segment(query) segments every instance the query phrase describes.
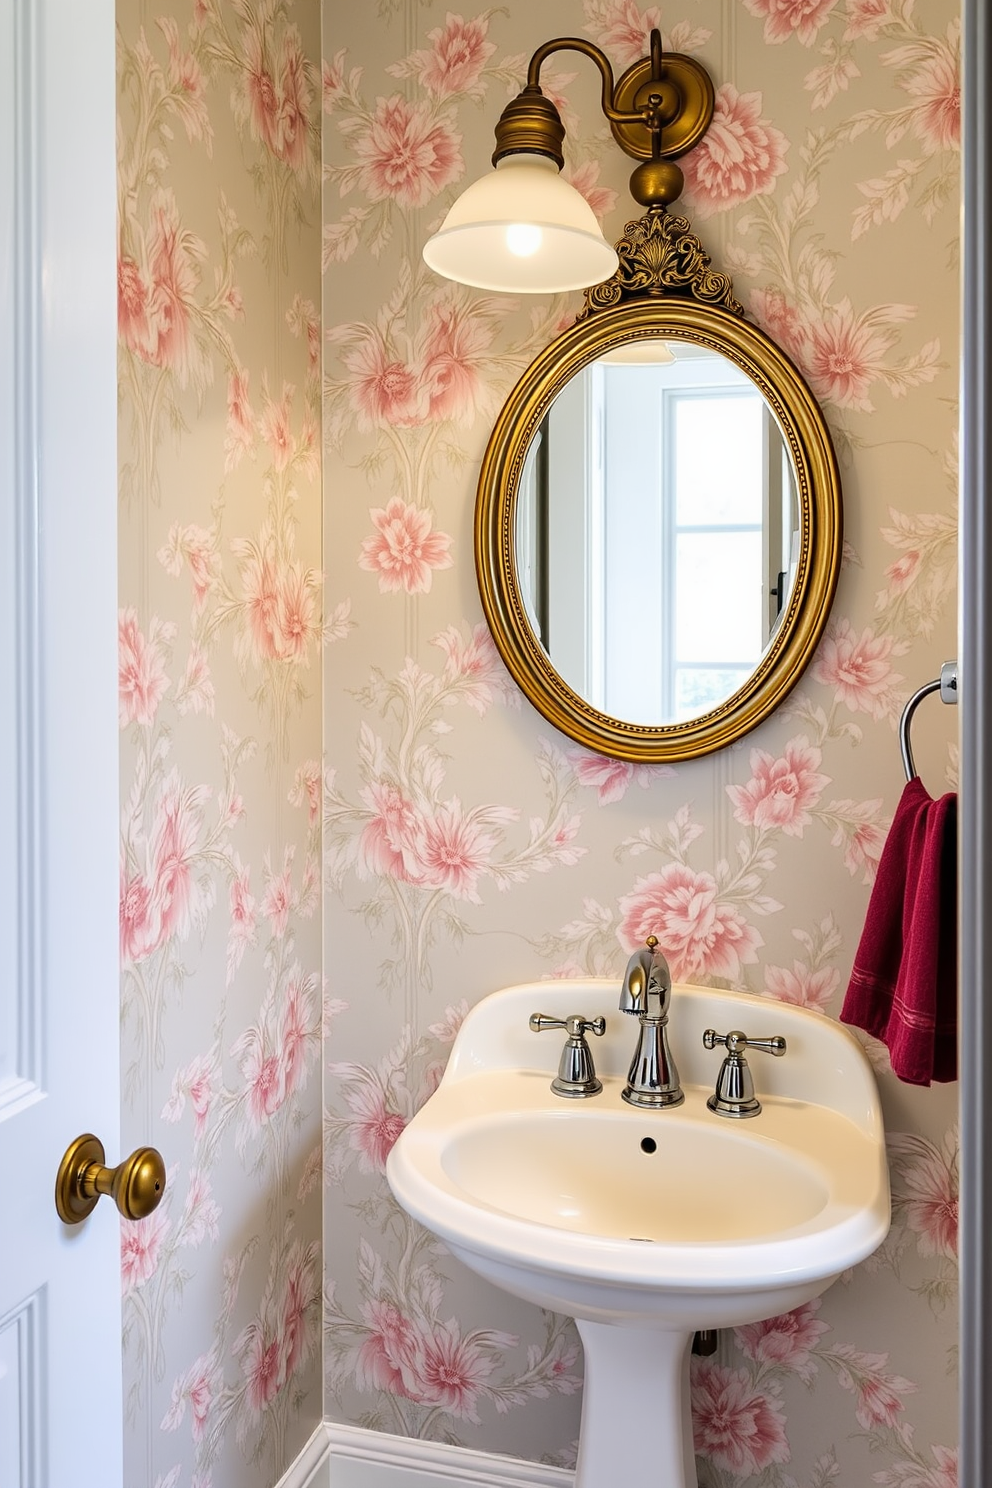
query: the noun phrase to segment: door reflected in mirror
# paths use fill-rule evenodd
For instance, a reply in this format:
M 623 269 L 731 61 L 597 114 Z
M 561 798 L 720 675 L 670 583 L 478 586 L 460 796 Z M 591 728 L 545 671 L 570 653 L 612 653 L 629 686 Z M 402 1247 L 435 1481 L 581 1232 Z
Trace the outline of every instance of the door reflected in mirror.
M 578 696 L 602 713 L 634 725 L 661 727 L 697 718 L 723 703 L 752 676 L 775 636 L 795 579 L 800 541 L 800 511 L 794 464 L 774 413 L 751 378 L 731 359 L 692 342 L 654 339 L 597 358 L 572 377 L 554 399 L 530 442 L 521 472 L 514 538 L 517 581 L 530 624 L 556 672 Z

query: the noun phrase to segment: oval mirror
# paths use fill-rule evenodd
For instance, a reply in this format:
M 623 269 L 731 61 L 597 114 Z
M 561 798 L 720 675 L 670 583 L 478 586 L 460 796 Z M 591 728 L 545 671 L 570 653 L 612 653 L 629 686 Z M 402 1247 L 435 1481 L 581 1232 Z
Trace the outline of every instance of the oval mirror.
M 511 393 L 493 431 L 482 466 L 476 513 L 476 563 L 485 614 L 504 662 L 533 705 L 566 735 L 603 754 L 634 761 L 673 761 L 708 753 L 742 736 L 778 706 L 805 668 L 825 624 L 839 571 L 842 536 L 840 485 L 831 441 L 819 407 L 797 369 L 766 335 L 734 313 L 697 303 L 641 300 L 583 317 L 540 354 Z

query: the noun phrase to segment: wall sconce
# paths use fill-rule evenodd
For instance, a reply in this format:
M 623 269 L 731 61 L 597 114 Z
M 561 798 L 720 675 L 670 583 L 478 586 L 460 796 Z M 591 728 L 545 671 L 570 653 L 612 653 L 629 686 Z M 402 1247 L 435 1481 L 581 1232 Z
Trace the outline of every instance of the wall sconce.
M 629 178 L 632 197 L 645 208 L 663 208 L 680 196 L 684 176 L 675 161 L 698 143 L 713 119 L 714 89 L 706 70 L 692 58 L 678 53 L 663 54 L 659 31 L 651 31 L 650 55 L 634 64 L 615 82 L 611 64 L 600 48 L 580 38 L 556 38 L 538 48 L 531 59 L 525 88 L 504 110 L 495 131 L 494 170 L 467 188 L 453 205 L 440 228 L 423 249 L 424 261 L 438 274 L 470 286 L 509 293 L 554 293 L 589 287 L 610 278 L 618 268 L 618 253 L 604 238 L 592 210 L 578 191 L 562 179 L 564 128 L 555 105 L 542 92 L 538 79 L 544 60 L 558 50 L 576 50 L 592 59 L 602 76 L 602 109 L 617 143 L 626 154 L 640 161 Z

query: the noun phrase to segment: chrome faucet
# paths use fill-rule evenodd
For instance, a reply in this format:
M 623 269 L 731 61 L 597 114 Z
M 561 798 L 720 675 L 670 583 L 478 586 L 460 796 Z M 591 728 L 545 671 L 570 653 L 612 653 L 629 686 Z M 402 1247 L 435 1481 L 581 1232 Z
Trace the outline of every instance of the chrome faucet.
M 634 952 L 628 962 L 622 985 L 619 1006 L 620 1010 L 638 1017 L 640 1024 L 638 1041 L 628 1074 L 627 1084 L 622 1093 L 623 1100 L 635 1106 L 653 1108 L 675 1107 L 684 1101 L 677 1069 L 669 1048 L 667 1034 L 668 1015 L 671 998 L 671 975 L 666 959 L 658 948 L 658 939 L 652 935 L 647 938 L 645 947 Z

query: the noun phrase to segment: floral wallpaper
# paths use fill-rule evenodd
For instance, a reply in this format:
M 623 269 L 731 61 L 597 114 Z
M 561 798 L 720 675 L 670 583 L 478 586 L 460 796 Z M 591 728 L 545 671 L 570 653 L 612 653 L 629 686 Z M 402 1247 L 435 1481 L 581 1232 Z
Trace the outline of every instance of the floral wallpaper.
M 320 1420 L 320 1050 L 323 991 L 320 913 L 321 583 L 319 180 L 320 146 L 319 11 L 291 0 L 118 0 L 119 216 L 121 907 L 123 1134 L 128 1147 L 151 1141 L 163 1152 L 169 1178 L 162 1205 L 144 1221 L 122 1224 L 126 1484 L 139 1488 L 271 1488 Z
M 538 975 L 619 974 L 630 947 L 656 929 L 679 977 L 745 989 L 838 1016 L 886 831 L 903 784 L 896 728 L 903 700 L 955 653 L 959 17 L 944 0 L 683 0 L 662 10 L 629 0 L 559 0 L 456 11 L 426 0 L 376 0 L 364 7 L 325 5 L 323 75 L 324 449 L 328 650 L 324 651 L 324 909 L 329 1022 L 325 1053 L 325 1406 L 331 1419 L 569 1466 L 574 1460 L 583 1361 L 573 1326 L 495 1291 L 471 1276 L 393 1204 L 382 1171 L 391 1143 L 436 1084 L 464 1010 L 494 988 Z M 823 405 L 842 463 L 846 524 L 844 568 L 828 631 L 804 679 L 779 712 L 735 748 L 670 769 L 615 764 L 569 744 L 524 702 L 500 665 L 482 620 L 471 551 L 475 483 L 494 413 L 529 360 L 577 310 L 575 298 L 518 300 L 462 289 L 429 274 L 419 251 L 457 191 L 488 168 L 493 126 L 536 46 L 554 34 L 585 35 L 605 48 L 618 72 L 645 53 L 653 24 L 671 48 L 699 55 L 716 81 L 716 119 L 687 161 L 683 205 L 749 312 L 800 364 Z M 893 1231 L 878 1253 L 820 1298 L 786 1317 L 722 1333 L 717 1354 L 694 1361 L 693 1412 L 701 1482 L 709 1488 L 953 1488 L 956 1483 L 956 1313 L 957 1131 L 954 1087 L 907 1088 L 892 1077 L 883 1048 L 868 1041 L 885 1100 L 894 1198 Z M 568 52 L 553 56 L 541 76 L 568 128 L 566 171 L 616 238 L 633 215 L 625 161 L 604 129 L 595 70 Z M 916 715 L 916 760 L 933 795 L 955 786 L 954 714 L 933 702 Z

